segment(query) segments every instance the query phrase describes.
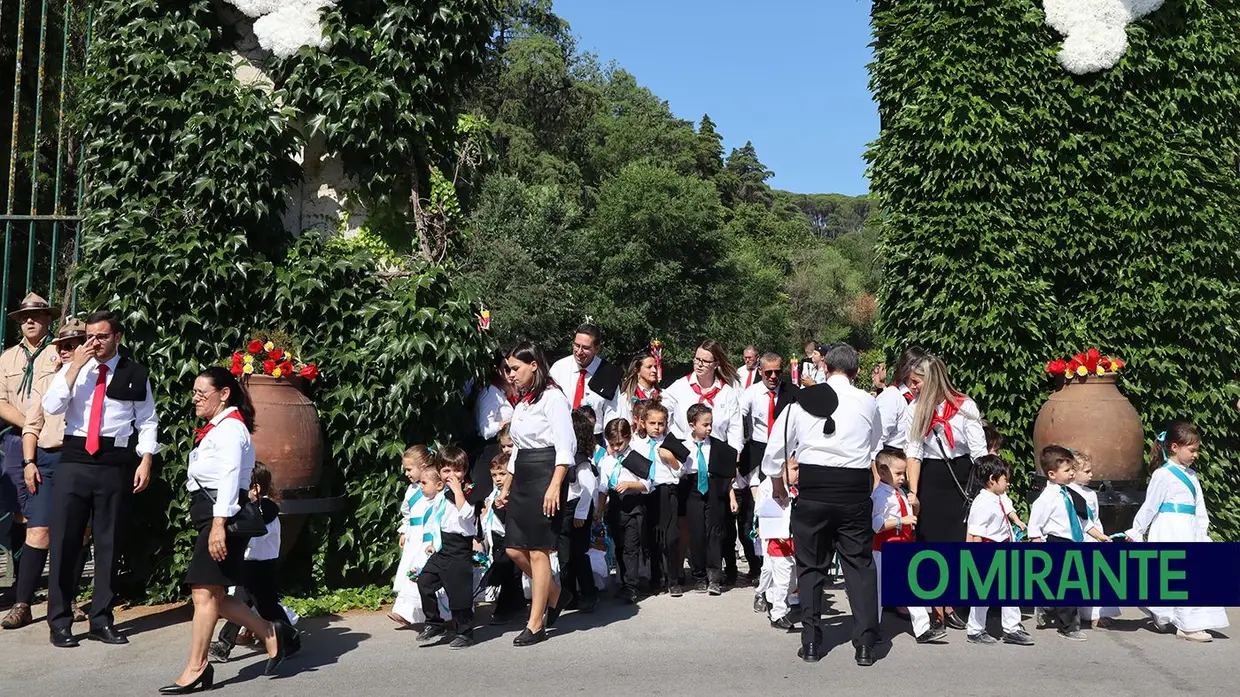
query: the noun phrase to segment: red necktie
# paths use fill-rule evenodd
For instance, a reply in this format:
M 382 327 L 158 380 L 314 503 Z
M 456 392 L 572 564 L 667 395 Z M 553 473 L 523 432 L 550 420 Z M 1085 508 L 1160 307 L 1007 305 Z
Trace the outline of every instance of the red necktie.
M 584 397 L 586 381 L 586 370 L 582 368 L 579 372 L 579 376 L 573 400 L 572 407 L 575 409 L 579 407 Z
M 754 370 L 750 369 L 748 373 L 746 384 L 746 388 L 752 386 L 753 382 Z
M 99 451 L 102 421 L 103 406 L 105 398 L 106 378 L 108 367 L 101 363 L 98 367 L 98 375 L 92 398 L 92 404 L 89 419 L 85 448 L 89 454 L 94 455 Z
M 768 398 L 769 402 L 767 420 L 767 432 L 768 442 L 771 435 L 775 419 L 776 403 L 776 396 L 774 391 L 768 391 Z

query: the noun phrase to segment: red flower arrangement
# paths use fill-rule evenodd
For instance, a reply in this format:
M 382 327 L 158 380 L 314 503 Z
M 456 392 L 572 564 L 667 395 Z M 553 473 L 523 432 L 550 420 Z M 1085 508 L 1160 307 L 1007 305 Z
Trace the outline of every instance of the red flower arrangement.
M 1053 360 L 1047 364 L 1046 373 L 1057 376 L 1063 376 L 1069 380 L 1075 377 L 1084 377 L 1090 375 L 1102 375 L 1116 373 L 1126 365 L 1121 359 L 1104 356 L 1095 348 L 1091 348 L 1086 352 L 1077 354 L 1068 360 L 1060 359 Z
M 230 370 L 234 375 L 243 376 L 256 373 L 270 376 L 277 379 L 298 376 L 307 380 L 315 380 L 319 374 L 318 368 L 313 364 L 304 364 L 290 351 L 278 347 L 269 339 L 265 341 L 257 338 L 248 342 L 245 352 L 233 352 L 231 359 Z

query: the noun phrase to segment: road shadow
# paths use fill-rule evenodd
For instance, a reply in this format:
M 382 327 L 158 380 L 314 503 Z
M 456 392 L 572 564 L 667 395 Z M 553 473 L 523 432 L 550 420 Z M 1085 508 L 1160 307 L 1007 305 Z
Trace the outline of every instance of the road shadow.
M 344 618 L 334 615 L 303 619 L 296 625 L 302 636 L 302 650 L 286 660 L 277 670 L 274 677 L 281 678 L 304 672 L 314 672 L 322 667 L 337 663 L 340 657 L 352 651 L 372 635 L 368 633 L 354 631 L 343 624 Z M 242 655 L 235 655 L 229 662 L 253 661 L 238 672 L 237 676 L 221 682 L 217 686 L 246 682 L 255 678 L 262 677 L 266 666 L 266 653 L 260 649 L 256 648 Z
M 182 605 L 175 605 L 156 612 L 126 619 L 116 623 L 116 629 L 121 633 L 129 637 L 143 633 L 160 629 L 183 623 L 191 623 L 193 616 L 193 606 L 187 603 Z M 89 604 L 83 604 L 81 608 L 89 613 Z

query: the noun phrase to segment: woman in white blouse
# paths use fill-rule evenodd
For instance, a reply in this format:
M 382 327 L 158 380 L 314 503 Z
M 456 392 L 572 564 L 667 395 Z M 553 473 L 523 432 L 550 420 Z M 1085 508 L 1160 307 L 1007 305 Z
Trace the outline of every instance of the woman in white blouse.
M 512 349 L 507 359 L 514 385 L 520 395 L 509 429 L 514 448 L 508 471 L 512 472 L 495 505 L 508 508 L 505 524 L 507 554 L 531 580 L 531 608 L 526 628 L 513 640 L 516 646 L 532 645 L 547 640 L 546 627 L 554 625 L 568 597 L 552 580 L 550 557 L 556 547 L 567 490 L 563 485 L 569 467 L 575 465 L 576 442 L 568 399 L 548 375 L 548 364 L 540 347 L 530 342 L 522 342 Z
M 963 542 L 966 538 L 967 500 L 973 461 L 988 454 L 979 408 L 973 400 L 955 390 L 948 377 L 944 363 L 932 354 L 913 365 L 909 375 L 909 382 L 921 382 L 918 396 L 905 412 L 901 428 L 907 435 L 907 479 L 910 500 L 918 516 L 918 539 L 925 542 Z M 963 630 L 967 625 L 949 608 L 935 608 L 935 613 L 949 627 Z
M 669 385 L 662 395 L 662 401 L 669 411 L 669 428 L 679 439 L 686 440 L 692 436 L 687 417 L 687 411 L 692 404 L 700 403 L 711 407 L 713 415 L 713 437 L 724 440 L 739 453 L 743 447 L 743 422 L 740 409 L 740 393 L 733 385 L 736 379 L 736 370 L 730 363 L 723 345 L 713 340 L 705 340 L 696 350 L 693 362 L 693 372 Z
M 182 694 L 211 689 L 213 685 L 213 668 L 208 662 L 208 650 L 218 618 L 222 617 L 246 628 L 264 643 L 268 657 L 265 673 L 270 674 L 284 659 L 290 630 L 282 623 L 265 621 L 243 603 L 226 592 L 227 587 L 242 584 L 244 554 L 249 540 L 245 537 L 227 535 L 227 521 L 241 510 L 239 503 L 248 493 L 255 457 L 251 436 L 254 426 L 254 408 L 248 395 L 228 369 L 217 366 L 204 370 L 194 381 L 193 402 L 196 415 L 206 421 L 206 426 L 196 430 L 195 446 L 189 457 L 187 487 L 191 493 L 190 518 L 198 533 L 185 582 L 191 586 L 194 609 L 189 660 L 183 673 L 175 683 L 159 689 L 161 694 Z
M 928 354 L 922 349 L 917 347 L 909 347 L 899 356 L 893 381 L 881 391 L 877 398 L 882 426 L 881 440 L 883 447 L 905 448 L 907 441 L 907 432 L 904 427 L 905 415 L 910 410 L 912 401 L 917 397 L 921 387 L 921 378 L 912 374 L 912 369 L 923 361 Z
M 658 371 L 656 359 L 647 352 L 643 352 L 633 359 L 621 383 L 621 392 L 616 404 L 616 417 L 631 421 L 634 404 L 659 397 L 660 391 L 658 384 Z
M 497 355 L 488 375 L 489 381 L 487 385 L 477 396 L 474 408 L 478 434 L 487 443 L 494 443 L 501 429 L 511 421 L 516 400 L 516 396 L 508 376 L 508 370 L 504 356 Z

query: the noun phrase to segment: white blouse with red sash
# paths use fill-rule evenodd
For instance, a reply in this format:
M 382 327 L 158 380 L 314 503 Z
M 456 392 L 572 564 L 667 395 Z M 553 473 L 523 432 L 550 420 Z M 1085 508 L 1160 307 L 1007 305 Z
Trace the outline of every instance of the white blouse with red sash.
M 212 517 L 229 518 L 241 510 L 236 498 L 236 492 L 250 488 L 250 481 L 255 462 L 255 456 L 250 433 L 240 413 L 232 406 L 217 414 L 205 427 L 196 430 L 196 445 L 189 457 L 187 489 L 194 492 L 200 488 L 213 489 L 217 492 Z
M 713 436 L 725 441 L 739 453 L 743 447 L 743 420 L 741 416 L 739 393 L 737 389 L 719 379 L 709 388 L 702 388 L 692 373 L 684 378 L 675 381 L 663 392 L 662 400 L 669 411 L 669 427 L 672 433 L 682 440 L 690 439 L 691 433 L 687 419 L 687 411 L 692 404 L 700 403 L 711 407 L 713 418 Z

